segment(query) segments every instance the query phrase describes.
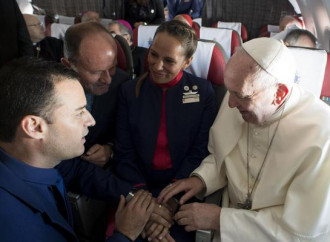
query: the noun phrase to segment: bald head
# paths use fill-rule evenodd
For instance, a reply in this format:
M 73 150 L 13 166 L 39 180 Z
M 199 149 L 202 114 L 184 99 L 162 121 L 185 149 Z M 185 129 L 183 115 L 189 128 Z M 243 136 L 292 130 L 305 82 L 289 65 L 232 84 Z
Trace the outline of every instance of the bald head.
M 88 11 L 84 13 L 81 18 L 81 22 L 100 22 L 99 14 L 97 12 L 93 11 Z
M 111 35 L 101 24 L 94 22 L 85 22 L 87 23 L 82 23 L 71 26 L 67 31 L 65 35 L 65 57 L 61 61 L 70 68 L 74 69 L 79 74 L 81 83 L 87 91 L 95 95 L 101 95 L 107 92 L 111 83 L 113 74 L 115 74 L 117 62 L 117 47 L 115 41 Z
M 81 53 L 81 47 L 83 41 L 85 46 L 87 43 L 92 50 L 101 46 L 106 47 L 117 53 L 117 49 L 115 41 L 109 33 L 106 28 L 104 28 L 101 24 L 94 22 L 85 22 L 87 23 L 82 23 L 71 26 L 66 32 L 64 42 L 64 54 L 66 58 L 72 62 L 75 62 L 79 57 Z
M 29 14 L 24 14 L 23 16 L 25 20 L 30 37 L 33 43 L 36 43 L 40 41 L 45 38 L 45 32 L 44 28 L 39 20 L 36 16 Z

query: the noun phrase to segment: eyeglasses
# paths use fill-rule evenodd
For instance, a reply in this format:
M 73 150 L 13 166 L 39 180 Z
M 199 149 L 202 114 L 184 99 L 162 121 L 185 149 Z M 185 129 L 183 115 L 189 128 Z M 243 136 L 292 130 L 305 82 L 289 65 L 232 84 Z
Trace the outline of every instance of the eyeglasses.
M 43 25 L 40 21 L 39 23 L 31 24 L 27 25 L 28 27 L 39 26 L 43 26 Z

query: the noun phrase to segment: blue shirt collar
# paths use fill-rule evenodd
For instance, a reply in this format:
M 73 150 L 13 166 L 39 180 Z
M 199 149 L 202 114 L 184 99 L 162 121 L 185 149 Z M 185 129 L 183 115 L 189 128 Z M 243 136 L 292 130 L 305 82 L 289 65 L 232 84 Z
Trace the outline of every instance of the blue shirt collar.
M 17 176 L 21 178 L 21 179 L 29 182 L 42 184 L 49 185 L 56 185 L 61 178 L 61 177 L 58 171 L 54 168 L 39 168 L 31 166 L 21 161 L 20 161 L 6 153 L 5 151 L 0 148 L 0 162 L 1 162 L 6 166 Z

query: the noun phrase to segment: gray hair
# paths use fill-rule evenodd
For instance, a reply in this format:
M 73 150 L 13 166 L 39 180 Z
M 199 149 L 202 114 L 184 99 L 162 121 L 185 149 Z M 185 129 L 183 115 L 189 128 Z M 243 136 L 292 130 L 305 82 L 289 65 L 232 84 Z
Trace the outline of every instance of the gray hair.
M 129 35 L 130 37 L 130 41 L 132 44 L 133 40 L 133 34 L 132 32 L 128 27 L 121 23 L 117 21 L 112 21 L 107 25 L 109 26 L 117 24 L 122 35 Z
M 295 29 L 291 31 L 285 36 L 284 42 L 287 42 L 289 46 L 296 46 L 297 44 L 297 43 L 301 37 L 307 37 L 314 45 L 314 49 L 317 45 L 317 39 L 310 31 L 302 29 Z

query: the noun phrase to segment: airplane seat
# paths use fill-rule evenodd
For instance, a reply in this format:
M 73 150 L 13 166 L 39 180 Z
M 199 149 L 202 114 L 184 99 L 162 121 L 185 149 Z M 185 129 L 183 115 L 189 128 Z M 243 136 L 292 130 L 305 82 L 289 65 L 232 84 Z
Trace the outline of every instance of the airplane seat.
M 271 32 L 266 32 L 268 31 L 260 33 L 258 37 L 271 37 Z
M 235 52 L 237 47 L 241 46 L 242 45 L 242 41 L 241 37 L 238 32 L 234 30 L 233 32 L 232 30 L 232 34 L 231 49 L 231 54 L 232 56 Z
M 101 241 L 105 241 L 105 233 L 107 222 L 107 214 L 109 210 L 109 205 L 107 202 L 90 198 L 76 193 L 68 192 L 69 201 L 72 209 L 74 224 L 74 229 L 78 237 L 80 242 Z
M 200 39 L 213 40 L 218 42 L 223 48 L 228 58 L 235 52 L 236 47 L 237 47 L 242 45 L 242 41 L 240 36 L 238 32 L 232 29 L 222 28 L 215 28 L 201 27 L 200 30 Z
M 192 20 L 194 21 L 193 22 L 197 23 L 199 26 L 202 26 L 202 18 L 196 18 Z
M 44 22 L 45 32 L 46 36 L 49 36 L 50 38 L 51 34 L 51 25 L 54 21 L 53 20 L 50 16 L 46 15 L 44 17 Z
M 227 28 L 236 30 L 240 35 L 243 42 L 244 42 L 248 40 L 248 35 L 246 27 L 243 23 L 237 22 L 226 22 L 218 21 L 214 23 L 213 22 L 212 27 L 217 28 Z
M 321 92 L 321 99 L 329 105 L 330 105 L 330 53 L 327 53 L 327 62 L 325 72 L 323 84 Z
M 114 39 L 115 39 L 117 46 L 117 66 L 121 69 L 130 74 L 131 77 L 133 77 L 134 70 L 132 53 L 130 47 L 127 42 L 125 38 L 119 35 L 115 35 Z
M 59 19 L 58 23 L 70 25 L 73 25 L 75 20 L 75 17 L 71 17 L 62 15 L 58 15 L 58 19 Z
M 277 25 L 271 25 L 269 24 L 264 26 L 260 29 L 259 33 L 259 37 L 266 37 L 267 35 L 267 33 L 270 37 L 270 33 L 276 33 L 280 32 L 279 30 L 279 26 Z
M 78 16 L 74 17 L 74 24 L 81 23 L 81 16 L 80 15 L 76 15 Z
M 113 21 L 112 19 L 104 18 L 100 18 L 100 22 L 103 26 L 107 28 L 107 27 L 109 24 L 109 23 Z
M 55 38 L 64 40 L 65 33 L 66 31 L 71 25 L 58 23 L 53 23 L 49 25 L 50 31 L 50 36 Z
M 133 30 L 133 44 L 134 46 L 138 46 L 146 48 L 149 48 L 152 43 L 155 32 L 159 25 L 151 25 L 143 26 L 145 25 L 140 25 Z
M 290 45 L 289 49 L 295 58 L 296 59 L 297 67 L 296 78 L 295 82 L 300 85 L 301 85 L 312 93 L 318 98 L 321 96 L 321 92 L 323 84 L 327 62 L 327 53 L 325 50 L 300 47 L 291 47 Z
M 200 25 L 196 22 L 192 22 L 192 28 L 195 30 L 197 38 L 199 39 L 200 37 Z
M 217 107 L 220 107 L 223 98 L 226 92 L 226 89 L 224 85 L 224 72 L 226 64 L 228 59 L 222 47 L 216 41 L 204 40 L 198 40 L 198 45 L 192 62 L 190 66 L 186 70 L 187 72 L 199 77 L 204 78 L 208 80 L 212 83 L 216 96 Z

